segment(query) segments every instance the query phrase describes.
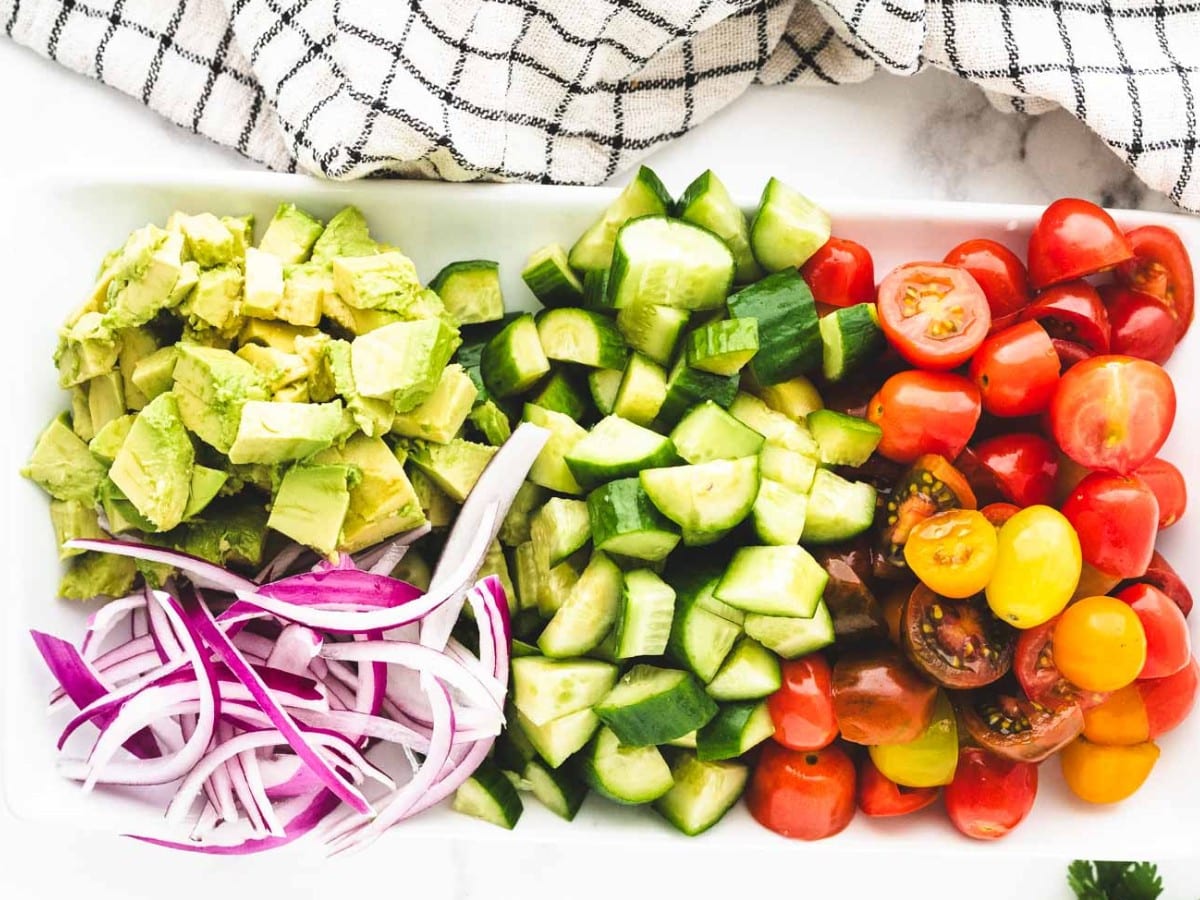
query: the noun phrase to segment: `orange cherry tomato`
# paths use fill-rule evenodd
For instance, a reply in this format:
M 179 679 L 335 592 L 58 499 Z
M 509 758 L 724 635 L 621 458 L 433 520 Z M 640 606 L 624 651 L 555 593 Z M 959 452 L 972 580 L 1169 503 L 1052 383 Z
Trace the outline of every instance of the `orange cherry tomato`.
M 911 463 L 924 454 L 939 454 L 950 459 L 956 458 L 971 439 L 981 413 L 980 395 L 975 385 L 958 374 L 910 370 L 897 373 L 888 379 L 870 401 L 867 408 L 867 418 L 881 427 L 883 433 L 877 452 L 896 462 Z
M 1108 746 L 1095 743 L 1081 737 L 1062 749 L 1059 756 L 1064 779 L 1071 791 L 1082 800 L 1096 804 L 1114 803 L 1128 798 L 1144 784 L 1160 754 L 1158 746 L 1151 741 L 1125 746 Z
M 1079 600 L 1064 611 L 1058 621 L 1053 634 L 1054 661 L 1061 674 L 1072 683 L 1087 691 L 1114 691 L 1133 682 L 1142 670 L 1146 659 L 1146 635 L 1136 613 L 1125 603 L 1113 597 L 1099 596 Z

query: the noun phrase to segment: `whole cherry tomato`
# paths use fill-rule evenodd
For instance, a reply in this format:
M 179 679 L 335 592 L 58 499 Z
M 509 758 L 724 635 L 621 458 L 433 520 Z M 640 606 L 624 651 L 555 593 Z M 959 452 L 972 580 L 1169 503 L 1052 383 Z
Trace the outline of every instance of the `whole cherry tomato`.
M 991 840 L 1003 837 L 1023 821 L 1032 808 L 1037 794 L 1038 776 L 1036 765 L 1002 758 L 978 748 L 966 747 L 961 750 L 954 779 L 945 789 L 946 810 L 954 826 L 966 836 L 982 840 Z
M 1070 600 L 1077 586 L 1082 565 L 1078 538 L 1070 524 L 1059 512 L 1048 506 L 1039 505 L 1026 508 L 1010 518 L 999 530 L 997 560 L 994 574 L 985 591 L 988 604 L 998 618 L 1018 628 L 1031 628 L 1056 616 Z
M 1185 513 L 1187 502 L 1187 492 L 1186 483 L 1179 469 L 1166 460 L 1155 457 L 1139 468 L 1136 474 L 1154 493 L 1159 505 L 1159 529 L 1165 529 L 1176 523 Z
M 978 444 L 973 449 L 980 462 L 993 472 L 1005 498 L 1022 507 L 1043 504 L 1048 506 L 1053 500 L 1058 468 L 1058 456 L 1053 446 L 1039 435 L 1028 433 L 1013 433 L 992 438 Z
M 1082 737 L 1063 748 L 1059 757 L 1065 782 L 1073 793 L 1084 801 L 1097 804 L 1115 803 L 1125 799 L 1137 791 L 1147 779 L 1160 753 L 1156 744 L 1148 742 L 1127 746 L 1107 746 L 1093 743 Z
M 1020 686 L 1029 700 L 1049 709 L 1057 709 L 1067 706 L 1077 706 L 1086 711 L 1104 702 L 1110 694 L 1106 692 L 1085 691 L 1068 681 L 1060 672 L 1054 662 L 1054 631 L 1059 619 L 1055 618 L 1040 625 L 1021 632 L 1017 641 L 1013 669 Z
M 775 727 L 775 740 L 792 750 L 814 750 L 829 746 L 837 736 L 838 730 L 833 711 L 831 672 L 828 662 L 819 652 L 802 658 L 784 662 L 782 666 L 782 686 L 766 701 Z
M 1083 479 L 1062 506 L 1062 512 L 1078 534 L 1083 559 L 1100 571 L 1120 579 L 1138 577 L 1144 573 L 1152 557 L 1158 529 L 1159 511 L 1157 499 L 1148 486 L 1135 476 L 1125 476 L 1104 472 L 1094 472 Z
M 1171 357 L 1177 342 L 1176 321 L 1166 302 L 1150 294 L 1118 285 L 1104 285 L 1098 291 L 1107 308 L 1111 331 L 1110 352 L 1141 358 L 1162 365 Z
M 910 370 L 898 373 L 887 380 L 868 404 L 867 418 L 882 428 L 883 435 L 877 450 L 880 454 L 897 462 L 910 463 L 925 454 L 935 453 L 953 459 L 959 455 L 972 436 L 981 412 L 980 394 L 974 384 L 961 376 L 949 373 Z
M 816 840 L 831 836 L 843 830 L 852 819 L 855 811 L 856 774 L 854 764 L 844 750 L 835 745 L 819 750 L 803 752 L 789 750 L 769 742 L 765 747 L 754 770 L 746 795 L 747 806 L 755 819 L 765 827 L 786 837 L 807 840 Z
M 1135 682 L 1110 694 L 1102 703 L 1084 711 L 1083 736 L 1092 743 L 1108 746 L 1128 746 L 1143 743 L 1151 739 L 1146 705 Z
M 1032 304 L 1023 309 L 1019 318 L 1023 321 L 1038 321 L 1052 339 L 1079 344 L 1093 353 L 1107 353 L 1110 347 L 1111 329 L 1107 311 L 1097 291 L 1085 281 L 1074 281 L 1049 288 L 1037 296 Z
M 927 727 L 916 739 L 903 743 L 873 745 L 868 748 L 869 757 L 883 775 L 896 783 L 910 787 L 925 788 L 947 784 L 952 780 L 957 763 L 959 742 L 956 718 L 954 710 L 944 692 L 939 692 L 932 719 Z
M 966 269 L 939 263 L 911 263 L 897 268 L 887 275 L 879 286 L 877 303 L 881 327 L 889 342 L 914 366 L 932 370 L 953 369 L 969 359 L 985 338 L 991 326 L 991 314 L 984 292 Z
M 1140 620 L 1146 638 L 1146 659 L 1137 679 L 1156 679 L 1173 675 L 1188 666 L 1192 659 L 1190 635 L 1184 615 L 1173 601 L 1155 587 L 1145 584 L 1138 584 L 1125 589 L 1117 594 L 1117 598 L 1128 604 Z
M 914 670 L 898 651 L 888 649 L 869 654 L 846 655 L 839 659 L 833 668 L 832 687 L 833 707 L 838 726 L 844 739 L 859 744 L 904 743 L 919 737 L 931 722 L 938 689 Z
M 1187 250 L 1175 232 L 1163 226 L 1149 225 L 1134 229 L 1126 234 L 1134 255 L 1133 259 L 1118 267 L 1116 277 L 1119 282 L 1163 299 L 1173 311 L 1176 324 L 1176 340 L 1180 340 L 1186 333 L 1194 316 L 1194 287 L 1193 272 Z
M 995 241 L 987 239 L 972 239 L 958 245 L 947 253 L 943 262 L 966 269 L 975 279 L 984 293 L 990 308 L 994 325 L 997 319 L 1016 313 L 1029 302 L 1030 294 L 1026 269 L 1019 257 L 1005 246 Z
M 1065 610 L 1056 625 L 1054 635 L 1054 661 L 1061 673 L 1072 683 L 1089 691 L 1113 691 L 1132 683 L 1141 672 L 1147 657 L 1146 634 L 1136 613 L 1125 603 L 1113 597 L 1097 596 L 1079 600 Z
M 1049 336 L 1039 323 L 1030 320 L 989 336 L 972 358 L 968 376 L 979 387 L 983 408 L 992 415 L 1010 417 L 1037 415 L 1049 405 L 1059 378 L 1060 360 Z
M 882 774 L 867 755 L 863 758 L 858 775 L 858 806 L 863 813 L 872 817 L 893 817 L 907 814 L 929 806 L 938 798 L 938 788 L 909 788 L 895 783 Z
M 1193 606 L 1193 599 L 1190 591 L 1182 579 L 1170 564 L 1159 552 L 1155 551 L 1145 573 L 1135 581 L 1150 584 L 1156 587 L 1172 599 L 1179 606 L 1185 617 L 1189 615 Z
M 1174 729 L 1188 717 L 1194 707 L 1200 678 L 1200 665 L 1194 657 L 1188 665 L 1175 674 L 1163 678 L 1141 680 L 1134 683 L 1146 709 L 1149 739 L 1153 739 Z
M 875 301 L 875 285 L 873 261 L 868 250 L 857 242 L 832 236 L 802 267 L 801 274 L 811 290 L 816 301 L 829 306 L 842 307 Z
M 1027 257 L 1031 284 L 1036 289 L 1110 269 L 1132 258 L 1134 254 L 1129 242 L 1109 215 L 1101 208 L 1085 200 L 1073 198 L 1064 198 L 1055 201 L 1044 211 L 1031 235 Z

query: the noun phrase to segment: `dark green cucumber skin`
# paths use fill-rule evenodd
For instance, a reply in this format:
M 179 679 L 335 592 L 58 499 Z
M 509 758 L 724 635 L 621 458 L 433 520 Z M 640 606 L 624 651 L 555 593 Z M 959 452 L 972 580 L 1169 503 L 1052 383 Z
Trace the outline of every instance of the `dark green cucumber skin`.
M 873 304 L 864 303 L 849 307 L 839 308 L 832 313 L 842 350 L 842 364 L 838 372 L 831 372 L 826 367 L 824 374 L 828 380 L 839 381 L 853 374 L 856 370 L 869 366 L 886 347 L 886 339 L 872 311 Z
M 637 476 L 612 481 L 592 491 L 587 498 L 588 509 L 597 548 L 602 549 L 601 543 L 609 538 L 635 531 L 647 531 L 649 526 L 656 530 L 673 534 L 679 533 L 677 527 L 657 510 L 643 489 Z
M 471 378 L 479 392 L 477 404 L 493 398 L 484 383 L 480 371 L 481 361 L 484 349 L 489 341 L 509 324 L 522 314 L 516 313 L 509 313 L 501 321 L 463 326 L 460 330 L 462 342 L 456 354 L 456 360 L 464 369 Z
M 552 782 L 565 805 L 563 810 L 554 809 L 534 791 L 536 797 L 556 814 L 570 822 L 575 818 L 588 794 L 588 787 L 562 768 L 555 769 L 545 764 L 539 759 L 530 759 L 525 768 L 524 776 L 528 781 L 530 770 L 536 767 L 544 777 Z
M 688 410 L 706 400 L 712 400 L 723 408 L 729 408 L 738 393 L 739 375 L 722 376 L 697 370 L 682 364 L 674 368 L 668 381 L 667 394 L 654 425 L 656 430 L 668 431 L 676 425 Z
M 479 368 L 488 396 L 494 396 L 498 395 L 509 396 L 524 391 L 518 390 L 503 391 L 493 384 L 489 384 L 485 372 L 494 371 L 502 366 L 496 355 L 505 352 L 498 343 L 500 338 L 521 320 L 527 318 L 531 327 L 537 328 L 532 315 L 526 313 L 515 316 L 511 319 L 502 321 L 502 326 L 484 346 L 480 354 Z
M 823 350 L 814 298 L 811 291 L 794 266 L 772 274 L 730 296 L 727 302 L 730 313 L 735 317 L 750 317 L 758 320 L 759 350 L 749 363 L 748 368 L 758 384 L 765 387 L 783 382 L 821 367 Z
M 664 578 L 676 592 L 675 613 L 665 655 L 671 660 L 691 670 L 696 663 L 687 645 L 690 618 L 694 615 L 709 615 L 737 633 L 739 627 L 701 605 L 700 598 L 709 585 L 719 580 L 725 567 L 709 553 L 704 557 L 700 555 L 705 551 L 693 551 L 674 554 Z M 724 658 L 708 674 L 700 674 L 702 678 L 710 677 L 719 670 Z M 730 638 L 730 651 L 736 639 Z M 695 565 L 689 565 L 687 560 L 696 560 Z
M 450 263 L 440 270 L 429 283 L 429 288 L 439 293 L 450 277 L 462 271 L 471 272 L 481 269 L 487 269 L 493 271 L 498 271 L 499 263 L 491 260 L 463 260 Z
M 602 703 L 593 708 L 600 720 L 619 738 L 623 745 L 639 747 L 659 745 L 704 727 L 718 713 L 718 705 L 704 691 L 702 683 L 690 672 L 680 671 L 690 690 L 689 703 L 685 706 L 676 706 L 671 714 L 681 717 L 688 716 L 690 726 L 677 733 L 671 733 L 659 726 L 630 720 L 623 714 L 624 710 L 608 710 Z
M 587 272 L 583 278 L 584 291 L 582 303 L 583 308 L 595 311 L 611 311 L 612 307 L 608 299 L 608 291 L 609 269 L 601 269 Z
M 705 726 L 697 731 L 697 757 L 702 761 L 717 761 L 739 757 L 744 751 L 741 746 L 742 738 L 748 723 L 763 701 L 745 701 L 741 702 L 722 704 L 716 716 Z
M 499 805 L 506 810 L 515 809 L 515 813 L 510 820 L 503 823 L 492 823 L 511 830 L 517 824 L 523 812 L 523 805 L 520 796 L 510 780 L 496 764 L 488 760 L 484 760 L 472 775 L 472 779 L 481 783 L 489 794 L 500 797 Z
M 530 402 L 541 407 L 565 414 L 578 421 L 589 420 L 592 407 L 587 395 L 575 379 L 563 369 L 555 370 Z
M 582 290 L 563 277 L 561 271 L 550 258 L 546 258 L 532 272 L 528 266 L 522 272 L 522 279 L 541 304 L 546 308 L 577 307 L 582 305 L 583 299 Z M 553 275 L 546 276 L 540 275 L 543 269 L 554 272 Z M 552 282 L 550 287 L 546 287 L 548 282 Z

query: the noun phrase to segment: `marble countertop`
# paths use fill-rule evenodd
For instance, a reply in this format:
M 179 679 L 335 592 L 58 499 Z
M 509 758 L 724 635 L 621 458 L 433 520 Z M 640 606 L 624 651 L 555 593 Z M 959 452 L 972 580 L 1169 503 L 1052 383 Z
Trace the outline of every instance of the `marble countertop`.
M 64 831 L 18 821 L 0 805 L 0 895 L 17 899 L 85 895 L 91 900 L 269 895 L 301 898 L 415 890 L 423 900 L 524 897 L 581 900 L 615 896 L 742 896 L 795 887 L 820 895 L 920 897 L 950 896 L 967 884 L 973 900 L 1025 896 L 1047 900 L 1067 897 L 1064 861 L 996 859 L 996 877 L 980 873 L 980 855 L 889 855 L 885 851 L 862 863 L 838 853 L 800 873 L 782 852 L 724 853 L 708 842 L 702 852 L 596 849 L 515 843 L 390 845 L 349 861 L 309 860 L 283 867 L 265 859 L 213 859 L 174 855 L 125 840 Z M 1169 200 L 1144 188 L 1117 158 L 1065 112 L 1030 119 L 996 112 L 980 92 L 948 75 L 930 72 L 909 80 L 881 75 L 862 85 L 833 88 L 753 88 L 735 104 L 648 160 L 672 187 L 680 188 L 702 168 L 713 167 L 735 192 L 756 193 L 766 173 L 778 173 L 819 197 L 920 198 L 1041 203 L 1062 195 L 1084 196 L 1111 206 L 1171 210 Z M 162 121 L 134 101 L 59 68 L 8 42 L 0 41 L 0 122 L 6 123 L 0 147 L 0 174 L 17 177 L 29 171 L 70 169 L 91 172 L 250 168 L 248 160 Z M 1168 863 L 1162 866 L 1169 897 L 1200 896 L 1200 864 Z

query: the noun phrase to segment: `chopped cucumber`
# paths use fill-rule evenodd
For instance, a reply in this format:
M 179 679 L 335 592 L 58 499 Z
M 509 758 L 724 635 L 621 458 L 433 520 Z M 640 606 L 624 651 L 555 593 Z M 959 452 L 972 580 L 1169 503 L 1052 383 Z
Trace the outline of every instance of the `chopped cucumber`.
M 534 550 L 538 575 L 537 609 L 540 616 L 546 619 L 553 617 L 561 607 L 579 579 L 579 572 L 571 560 L 565 561 L 547 571 L 545 567 L 545 559 L 541 550 L 534 543 Z
M 517 720 L 519 725 L 537 752 L 550 767 L 556 769 L 570 757 L 585 746 L 600 726 L 600 720 L 590 707 L 547 722 L 540 726 L 533 723 L 522 713 L 518 712 Z
M 612 481 L 596 489 L 588 496 L 587 507 L 594 544 L 597 550 L 652 562 L 664 559 L 679 544 L 680 534 L 653 504 L 636 476 Z
M 774 735 L 775 728 L 766 700 L 722 704 L 716 716 L 697 733 L 697 757 L 703 761 L 725 760 L 738 757 Z
M 584 286 L 571 270 L 566 251 L 559 245 L 555 244 L 542 248 L 531 255 L 522 274 L 522 278 L 531 291 L 542 305 L 549 308 L 562 307 L 577 307 L 583 303 Z
M 539 638 L 538 646 L 546 656 L 560 658 L 580 656 L 595 648 L 607 635 L 615 623 L 619 612 L 622 586 L 622 571 L 601 552 L 596 552 Z
M 535 405 L 567 416 L 576 421 L 584 419 L 591 408 L 587 398 L 574 379 L 567 371 L 561 369 L 554 372 L 538 391 L 528 400 Z
M 515 658 L 540 655 L 539 651 L 536 645 L 527 643 L 519 639 L 515 638 L 511 641 L 510 655 Z
M 577 308 L 549 309 L 538 315 L 537 324 L 539 339 L 544 352 L 549 359 L 603 369 L 621 369 L 627 362 L 629 350 L 624 338 L 610 319 L 599 313 Z
M 794 189 L 775 178 L 771 178 L 764 189 L 758 210 L 750 227 L 750 244 L 756 260 L 769 272 L 775 272 L 785 268 L 802 266 L 831 236 L 831 222 L 828 214 Z
M 823 601 L 818 604 L 812 616 L 808 618 L 769 616 L 754 614 L 747 615 L 744 627 L 747 635 L 754 638 L 767 648 L 785 659 L 795 659 L 833 644 L 835 639 L 833 620 L 826 605 Z
M 820 452 L 817 443 L 807 429 L 806 424 L 794 421 L 786 416 L 771 409 L 761 400 L 749 394 L 738 393 L 728 408 L 730 413 L 741 422 L 764 436 L 767 444 L 784 447 L 815 459 L 819 459 Z
M 493 759 L 502 770 L 521 776 L 528 762 L 537 757 L 537 752 L 516 720 L 518 713 L 511 705 L 505 709 L 505 731 L 496 741 Z
M 830 382 L 839 381 L 873 361 L 886 346 L 886 340 L 880 327 L 876 305 L 872 303 L 865 303 L 838 309 L 821 320 L 819 328 L 823 344 L 823 373 Z
M 828 574 L 808 552 L 799 546 L 752 546 L 738 549 L 715 591 L 716 598 L 749 613 L 779 616 L 808 617 L 814 614 L 829 578 Z
M 759 488 L 758 457 L 752 456 L 734 460 L 715 460 L 701 464 L 643 470 L 640 476 L 642 486 L 656 507 L 668 518 L 687 530 L 696 533 L 708 533 L 726 530 L 736 526 L 750 513 Z
M 608 299 L 607 290 L 609 271 L 607 267 L 603 269 L 585 272 L 583 279 L 584 293 L 583 308 L 600 311 L 611 309 Z
M 535 797 L 549 810 L 569 822 L 574 819 L 586 798 L 587 790 L 586 786 L 563 770 L 550 768 L 537 759 L 531 759 L 526 764 L 522 773 L 523 779 Z
M 644 656 L 657 656 L 664 654 L 670 633 L 674 610 L 675 591 L 658 576 L 646 568 L 625 573 L 621 610 L 615 629 L 615 656 L 620 659 Z
M 707 230 L 664 216 L 648 216 L 626 222 L 617 234 L 607 288 L 610 305 L 617 309 L 636 304 L 664 305 L 692 310 L 715 309 L 723 305 L 732 282 L 735 266 L 732 253 L 721 239 Z
M 587 433 L 575 420 L 566 415 L 531 404 L 525 404 L 523 420 L 550 430 L 551 435 L 533 464 L 528 477 L 531 482 L 554 491 L 567 494 L 582 494 L 583 490 L 573 476 L 565 461 L 565 456 Z
M 635 304 L 619 309 L 615 324 L 630 347 L 662 366 L 668 365 L 690 316 L 689 311 L 672 307 L 647 304 Z
M 549 569 L 557 566 L 585 545 L 591 536 L 588 506 L 584 501 L 554 497 L 550 499 L 533 517 L 530 527 L 531 539 L 542 553 L 547 555 Z
M 701 728 L 717 714 L 718 706 L 704 691 L 703 687 L 694 675 L 683 671 L 640 664 L 626 672 L 606 697 L 593 710 L 624 745 L 637 747 L 661 744 Z
M 672 200 L 662 182 L 652 170 L 644 165 L 616 199 L 573 245 L 569 254 L 569 263 L 572 268 L 586 272 L 609 269 L 618 231 L 625 222 L 642 216 L 667 214 L 672 205 Z
M 823 401 L 817 389 L 807 377 L 801 375 L 783 382 L 758 389 L 757 394 L 769 408 L 785 415 L 794 421 L 804 423 L 809 413 L 823 408 Z
M 640 425 L 650 425 L 659 414 L 667 395 L 666 375 L 661 367 L 640 354 L 633 353 L 625 369 L 614 401 L 612 413 Z
M 504 315 L 504 304 L 497 262 L 488 260 L 471 260 L 449 263 L 430 281 L 429 286 L 441 299 L 446 309 L 462 324 L 475 324 L 500 320 Z
M 738 380 L 737 375 L 721 376 L 688 367 L 685 357 L 681 357 L 673 367 L 665 386 L 666 395 L 661 405 L 657 424 L 664 428 L 672 428 L 692 406 L 711 400 L 722 408 L 729 407 L 737 394 Z
M 756 535 L 764 544 L 784 546 L 798 544 L 803 533 L 809 500 L 808 495 L 779 482 L 764 478 L 754 504 L 752 514 Z
M 593 370 L 588 373 L 587 378 L 590 392 L 595 405 L 602 415 L 606 416 L 611 414 L 624 373 L 623 370 Z
M 728 298 L 728 307 L 732 317 L 757 319 L 759 348 L 747 367 L 759 387 L 768 387 L 818 369 L 822 360 L 822 344 L 818 316 L 811 290 L 794 268 L 787 268 L 742 289 Z
M 560 660 L 537 656 L 527 656 L 511 660 L 511 671 L 513 690 L 513 703 L 517 710 L 535 725 L 541 725 L 593 706 L 607 695 L 617 680 L 617 668 L 605 662 L 581 659 Z
M 694 836 L 705 832 L 722 819 L 742 794 L 748 778 L 749 768 L 742 764 L 725 761 L 701 761 L 691 753 L 680 754 L 671 772 L 674 783 L 670 790 L 655 802 L 654 807 L 667 821 L 685 835 Z
M 827 465 L 834 465 L 858 467 L 864 464 L 875 450 L 882 437 L 882 430 L 879 425 L 863 419 L 831 410 L 822 409 L 810 413 L 807 420 L 810 431 L 820 447 L 821 462 Z
M 777 657 L 750 636 L 743 636 L 738 640 L 716 674 L 705 688 L 711 697 L 719 701 L 736 701 L 761 699 L 769 696 L 781 687 L 781 668 Z
M 757 454 L 763 446 L 764 437 L 742 423 L 711 400 L 707 400 L 691 409 L 672 430 L 670 440 L 679 456 L 689 463 L 696 464 L 718 459 L 736 459 Z
M 870 483 L 849 481 L 828 470 L 822 469 L 817 471 L 810 494 L 802 541 L 808 543 L 835 543 L 852 538 L 868 530 L 874 522 L 877 496 L 876 490 Z
M 515 826 L 523 811 L 523 804 L 513 784 L 500 768 L 490 761 L 484 760 L 468 779 L 456 791 L 453 802 L 453 810 L 510 830 Z
M 720 375 L 735 375 L 755 356 L 759 349 L 758 320 L 751 318 L 736 318 L 711 322 L 696 329 L 689 334 L 687 346 L 687 364 L 692 368 Z
M 679 738 L 666 742 L 666 746 L 695 750 L 696 746 L 696 732 L 693 731 Z
M 511 321 L 484 346 L 480 359 L 480 371 L 486 390 L 496 397 L 507 397 L 527 390 L 549 372 L 550 364 L 542 349 L 533 315 L 524 314 Z
M 652 802 L 667 793 L 674 784 L 670 769 L 659 750 L 653 746 L 632 747 L 624 745 L 612 730 L 602 726 L 588 745 L 581 758 L 581 769 L 585 782 L 600 795 L 621 804 L 640 804 Z
M 500 528 L 498 536 L 501 543 L 510 546 L 516 546 L 530 540 L 530 524 L 532 515 L 546 500 L 546 490 L 532 483 L 527 481 L 521 484 Z
M 685 190 L 677 204 L 678 216 L 684 220 L 707 229 L 720 237 L 729 247 L 735 259 L 735 282 L 741 284 L 749 283 L 761 277 L 762 272 L 751 250 L 749 240 L 749 225 L 743 212 L 734 202 L 723 183 L 709 169 L 695 179 Z
M 704 606 L 702 597 L 709 596 L 719 580 L 719 576 L 693 572 L 673 582 L 677 593 L 674 619 L 667 649 L 668 656 L 686 667 L 707 683 L 714 678 L 731 650 L 741 631 L 738 625 Z
M 587 435 L 579 441 L 565 457 L 566 463 L 577 482 L 586 489 L 613 479 L 635 476 L 643 469 L 670 465 L 678 459 L 672 439 L 616 416 L 608 416 L 595 425 Z
M 760 471 L 763 479 L 780 483 L 793 490 L 807 495 L 811 489 L 818 466 L 817 461 L 809 455 L 767 442 L 760 451 Z

